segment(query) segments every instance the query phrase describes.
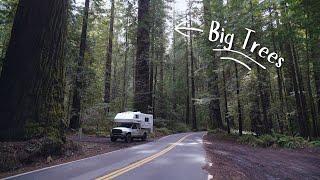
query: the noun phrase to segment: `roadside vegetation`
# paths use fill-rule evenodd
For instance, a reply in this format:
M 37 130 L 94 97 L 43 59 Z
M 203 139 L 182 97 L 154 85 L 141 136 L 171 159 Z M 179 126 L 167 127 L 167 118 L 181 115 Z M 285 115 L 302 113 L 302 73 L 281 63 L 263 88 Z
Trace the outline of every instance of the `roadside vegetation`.
M 247 144 L 253 147 L 263 147 L 284 148 L 297 149 L 301 148 L 320 147 L 320 139 L 311 140 L 307 139 L 302 138 L 304 137 L 298 136 L 290 136 L 282 134 L 276 133 L 266 134 L 258 136 L 253 133 L 246 133 L 241 136 L 237 136 L 239 135 L 233 131 L 233 132 L 229 134 L 225 131 L 220 129 L 209 130 L 208 135 L 214 135 L 222 139 L 229 140 L 235 140 L 240 143 L 243 144 Z
M 185 123 L 177 122 L 169 120 L 162 119 L 158 119 L 156 120 L 155 121 L 155 125 L 154 123 L 155 128 L 155 132 L 156 134 L 167 135 L 177 133 L 189 132 L 191 131 L 190 127 L 188 127 Z

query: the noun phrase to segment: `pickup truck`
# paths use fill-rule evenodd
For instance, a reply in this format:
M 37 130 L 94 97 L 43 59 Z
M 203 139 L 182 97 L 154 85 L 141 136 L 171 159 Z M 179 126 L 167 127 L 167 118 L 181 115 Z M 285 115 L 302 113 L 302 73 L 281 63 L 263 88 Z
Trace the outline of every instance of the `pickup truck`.
M 118 139 L 124 139 L 126 143 L 127 142 L 131 142 L 133 138 L 138 138 L 144 141 L 147 139 L 147 135 L 148 131 L 146 129 L 142 129 L 138 123 L 122 123 L 117 127 L 113 128 L 111 132 L 111 136 L 110 137 L 112 142 L 114 142 Z

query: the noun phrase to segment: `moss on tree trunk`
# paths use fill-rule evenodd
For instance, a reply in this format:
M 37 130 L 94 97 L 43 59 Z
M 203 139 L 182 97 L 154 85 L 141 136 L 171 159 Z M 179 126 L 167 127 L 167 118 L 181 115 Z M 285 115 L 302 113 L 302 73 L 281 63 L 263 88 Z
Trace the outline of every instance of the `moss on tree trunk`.
M 20 1 L 16 13 L 12 30 L 10 42 L 8 47 L 0 80 L 0 136 L 1 140 L 16 140 L 29 138 L 46 136 L 55 141 L 64 141 L 63 127 L 64 109 L 63 105 L 64 91 L 64 65 L 63 58 L 67 13 L 67 0 L 29 0 L 27 1 Z

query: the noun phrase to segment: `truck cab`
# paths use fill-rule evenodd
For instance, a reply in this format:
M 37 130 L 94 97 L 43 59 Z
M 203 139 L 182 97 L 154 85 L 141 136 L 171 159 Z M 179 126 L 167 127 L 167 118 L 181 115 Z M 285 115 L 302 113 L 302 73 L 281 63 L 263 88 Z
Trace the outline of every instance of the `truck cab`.
M 144 114 L 140 112 L 128 112 L 118 113 L 114 119 L 114 123 L 117 125 L 111 131 L 110 137 L 112 142 L 114 142 L 118 139 L 122 139 L 126 141 L 126 142 L 130 142 L 135 138 L 143 140 L 147 139 L 149 132 L 150 134 L 153 130 L 153 116 L 149 114 Z

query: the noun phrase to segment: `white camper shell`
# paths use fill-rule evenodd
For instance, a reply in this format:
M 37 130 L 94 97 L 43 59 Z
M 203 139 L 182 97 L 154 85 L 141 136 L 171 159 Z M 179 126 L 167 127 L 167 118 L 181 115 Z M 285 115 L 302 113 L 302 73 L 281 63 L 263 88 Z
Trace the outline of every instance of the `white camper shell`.
M 146 129 L 150 131 L 148 132 L 153 132 L 153 115 L 149 114 L 145 114 L 140 112 L 136 112 L 128 111 L 126 112 L 119 113 L 115 116 L 114 121 L 114 122 L 119 123 L 138 123 L 142 129 Z

